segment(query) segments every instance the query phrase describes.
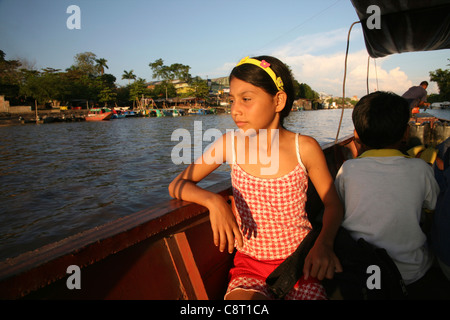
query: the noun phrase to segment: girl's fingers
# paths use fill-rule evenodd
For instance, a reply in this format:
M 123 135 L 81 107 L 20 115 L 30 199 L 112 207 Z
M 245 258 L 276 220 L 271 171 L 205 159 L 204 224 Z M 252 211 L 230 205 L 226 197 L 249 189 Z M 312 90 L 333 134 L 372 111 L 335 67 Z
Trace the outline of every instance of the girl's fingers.
M 306 280 L 310 277 L 315 278 L 319 280 L 323 280 L 326 274 L 327 276 L 328 274 L 328 267 L 317 263 L 312 263 L 311 259 L 306 259 L 305 262 L 303 270 L 304 278 Z
M 219 234 L 217 228 L 212 227 L 213 234 L 213 238 L 214 244 L 216 247 L 219 246 L 220 240 Z
M 309 278 L 311 265 L 310 261 L 307 257 L 305 260 L 303 271 L 305 281 L 306 280 Z
M 233 253 L 234 247 L 234 238 L 235 240 L 234 234 L 231 230 L 228 234 L 227 232 L 228 246 L 228 251 L 230 254 Z
M 219 248 L 220 252 L 223 252 L 225 250 L 227 243 L 227 239 L 226 232 L 222 230 L 219 232 L 220 240 L 220 244 Z
M 324 266 L 323 266 L 318 269 L 316 278 L 321 281 L 322 280 L 323 280 L 327 272 L 328 268 Z
M 334 275 L 335 269 L 335 267 L 333 266 L 328 268 L 326 273 L 325 276 L 328 279 L 332 279 Z

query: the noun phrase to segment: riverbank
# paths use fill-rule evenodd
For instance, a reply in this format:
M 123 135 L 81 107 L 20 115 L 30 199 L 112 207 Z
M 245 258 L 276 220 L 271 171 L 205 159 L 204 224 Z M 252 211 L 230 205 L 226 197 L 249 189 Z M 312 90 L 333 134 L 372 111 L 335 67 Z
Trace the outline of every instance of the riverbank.
M 38 110 L 38 119 L 36 119 L 36 113 L 33 111 L 29 112 L 13 113 L 0 113 L 0 126 L 19 125 L 21 124 L 34 123 L 66 122 L 83 121 L 84 122 L 89 110 L 50 110 Z
M 35 111 L 27 111 L 11 113 L 3 112 L 0 113 L 0 126 L 18 125 L 25 124 L 37 124 L 59 122 L 67 122 L 84 121 L 89 112 L 87 109 L 73 110 L 45 109 L 39 110 L 38 108 L 37 119 Z M 211 108 L 207 107 L 195 107 L 179 106 L 174 108 L 178 110 L 177 116 L 186 115 L 198 115 L 221 114 L 227 113 L 226 108 L 218 107 Z M 167 108 L 163 109 L 157 109 L 161 111 L 160 116 L 169 117 L 175 116 L 172 112 L 173 108 Z M 157 115 L 153 116 L 148 113 L 145 114 L 138 111 L 138 112 L 133 113 L 133 116 L 140 117 L 158 117 Z M 188 113 L 192 109 L 197 112 Z
M 10 113 L 6 112 L 0 112 L 0 126 L 5 126 L 27 124 L 37 124 L 59 122 L 66 122 L 85 121 L 85 117 L 87 116 L 89 111 L 87 109 L 75 110 L 44 109 L 41 110 L 38 109 L 38 118 L 37 120 L 35 111 L 27 111 Z M 199 115 L 222 114 L 229 114 L 228 108 L 222 107 L 215 107 L 211 108 L 207 107 L 178 106 L 174 109 L 185 111 L 182 113 L 178 113 L 177 116 L 186 115 Z M 161 117 L 172 117 L 172 115 L 165 114 L 165 110 L 171 112 L 174 108 L 168 108 L 164 109 L 157 109 L 162 111 Z M 149 115 L 143 115 L 138 112 L 135 117 L 149 117 Z M 294 108 L 291 112 L 303 111 L 300 109 Z M 189 113 L 190 109 L 198 110 L 195 112 Z M 316 111 L 312 109 L 305 109 L 305 111 Z M 209 111 L 213 109 L 213 113 Z M 151 114 L 150 117 L 154 117 Z

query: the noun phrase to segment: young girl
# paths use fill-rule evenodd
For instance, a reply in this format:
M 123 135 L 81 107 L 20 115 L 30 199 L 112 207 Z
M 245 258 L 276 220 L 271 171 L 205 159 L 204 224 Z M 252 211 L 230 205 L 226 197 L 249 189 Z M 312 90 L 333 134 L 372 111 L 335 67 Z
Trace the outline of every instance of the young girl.
M 326 299 L 325 292 L 319 281 L 326 277 L 331 279 L 336 271 L 341 271 L 341 266 L 333 251 L 333 242 L 343 216 L 343 209 L 338 197 L 321 148 L 313 138 L 288 131 L 283 126 L 283 120 L 290 112 L 294 98 L 293 80 L 289 69 L 278 59 L 268 56 L 245 58 L 231 71 L 230 81 L 231 115 L 239 130 L 235 132 L 228 132 L 214 142 L 211 148 L 172 181 L 169 187 L 170 196 L 204 205 L 209 209 L 214 243 L 222 251 L 226 249 L 232 254 L 236 243 L 237 251 L 234 260 L 234 266 L 230 271 L 230 281 L 225 299 L 264 299 L 271 298 L 264 279 L 295 250 L 311 229 L 305 209 L 308 175 L 314 185 L 325 207 L 322 230 L 306 259 L 303 272 L 304 276 L 288 294 L 286 299 Z M 233 211 L 221 196 L 200 188 L 196 184 L 224 162 L 230 163 L 233 192 Z

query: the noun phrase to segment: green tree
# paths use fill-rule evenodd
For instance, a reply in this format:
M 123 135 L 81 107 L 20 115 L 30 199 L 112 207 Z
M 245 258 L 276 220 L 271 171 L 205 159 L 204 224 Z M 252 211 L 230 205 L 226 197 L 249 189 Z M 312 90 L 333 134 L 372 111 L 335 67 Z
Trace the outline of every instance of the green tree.
M 95 59 L 96 64 L 97 62 L 96 66 L 101 75 L 103 76 L 105 67 L 106 68 L 109 69 L 109 68 L 106 63 L 107 63 L 107 60 L 103 58 L 99 58 L 101 59 Z
M 319 94 L 313 90 L 311 88 L 308 84 L 304 83 L 301 83 L 298 88 L 299 99 L 300 98 L 308 99 L 313 100 L 315 100 L 319 98 Z
M 43 72 L 35 71 L 23 71 L 24 77 L 24 81 L 20 88 L 20 94 L 26 97 L 34 99 L 40 104 L 44 104 L 51 101 L 53 102 L 58 101 L 64 101 L 69 97 L 70 89 L 63 73 L 60 73 L 58 69 L 46 68 L 41 71 Z
M 166 68 L 162 59 L 160 58 L 153 62 L 149 63 L 149 65 L 153 72 L 152 77 L 158 79 L 166 79 L 167 77 L 166 72 Z
M 97 76 L 98 74 L 98 68 L 96 65 L 96 61 L 97 59 L 95 54 L 91 52 L 83 52 L 85 53 L 80 53 L 75 55 L 74 59 L 75 63 L 72 67 L 79 70 L 84 74 L 91 76 Z
M 437 83 L 439 90 L 439 97 L 435 97 L 436 101 L 438 98 L 439 100 L 448 101 L 450 100 L 450 70 L 448 69 L 445 70 L 439 69 L 430 72 L 430 80 Z M 450 63 L 449 65 L 446 66 L 450 66 Z
M 193 96 L 197 99 L 207 99 L 209 95 L 209 89 L 206 81 L 197 76 L 198 77 L 194 77 L 190 83 L 190 86 L 188 92 L 184 95 L 189 96 Z
M 189 66 L 177 63 L 174 63 L 176 64 L 172 64 L 169 68 L 170 72 L 170 75 L 174 78 L 170 80 L 174 80 L 177 79 L 182 80 L 188 82 L 191 80 L 191 76 L 189 72 L 190 68 Z
M 133 107 L 135 103 L 135 102 L 140 100 L 143 95 L 145 96 L 147 92 L 147 88 L 145 83 L 145 79 L 139 78 L 134 82 L 130 85 L 129 98 L 130 101 L 133 101 Z
M 149 63 L 149 65 L 152 70 L 152 74 L 153 78 L 160 79 L 168 81 L 172 81 L 176 79 L 179 79 L 187 82 L 192 78 L 189 72 L 190 68 L 189 66 L 178 63 L 175 63 L 169 66 L 164 65 L 164 61 L 160 58 L 153 62 Z
M 23 78 L 23 74 L 20 68 L 22 65 L 20 61 L 16 60 L 6 60 L 5 58 L 6 54 L 0 49 L 0 94 L 5 95 L 9 99 L 13 98 L 19 94 L 20 86 Z
M 96 78 L 97 96 L 99 102 L 104 103 L 105 107 L 111 102 L 115 102 L 117 98 L 117 95 L 115 83 L 116 78 L 113 75 L 109 74 L 104 74 Z
M 38 72 L 31 72 L 26 76 L 24 85 L 22 85 L 20 89 L 20 93 L 25 96 L 37 100 L 38 104 L 43 104 L 52 99 L 51 92 L 50 94 L 51 89 L 48 84 L 42 73 Z
M 103 100 L 110 94 L 107 92 L 116 93 L 117 89 L 115 83 L 116 79 L 113 75 L 105 73 L 105 68 L 108 68 L 106 59 L 98 58 L 93 52 L 85 52 L 75 55 L 74 59 L 75 63 L 70 68 L 66 69 L 65 77 L 70 83 L 70 94 L 67 100 L 76 99 L 85 99 L 91 101 L 99 101 L 100 98 L 104 104 L 114 100 Z
M 102 88 L 98 95 L 99 101 L 100 102 L 104 103 L 105 108 L 108 104 L 108 103 L 113 102 L 115 101 L 117 97 L 117 93 L 112 90 L 109 86 L 106 86 Z
M 162 81 L 162 83 L 155 85 L 154 89 L 150 91 L 150 95 L 153 99 L 157 99 L 169 97 L 176 97 L 177 95 L 176 89 L 172 83 L 168 81 Z
M 128 80 L 128 84 L 130 84 L 130 80 L 132 80 L 136 79 L 136 75 L 133 74 L 133 70 L 128 71 L 124 70 L 124 74 L 122 75 L 122 79 L 126 79 Z

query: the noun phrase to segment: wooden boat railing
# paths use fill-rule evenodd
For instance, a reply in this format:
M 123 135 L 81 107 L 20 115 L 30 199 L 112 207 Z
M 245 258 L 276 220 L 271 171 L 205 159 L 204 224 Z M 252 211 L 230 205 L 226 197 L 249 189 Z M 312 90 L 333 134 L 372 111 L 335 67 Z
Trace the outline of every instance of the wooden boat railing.
M 198 279 L 200 271 L 208 279 L 207 283 L 215 283 L 213 278 L 223 274 L 226 278 L 226 270 L 229 257 L 208 247 L 208 242 L 200 243 L 203 248 L 216 255 L 207 257 L 194 250 L 196 246 L 191 244 L 199 240 L 197 235 L 208 236 L 207 219 L 207 209 L 198 205 L 176 200 L 167 202 L 81 233 L 2 262 L 0 268 L 0 299 L 13 299 L 23 297 L 53 299 L 206 299 L 214 288 L 205 288 Z M 81 289 L 69 290 L 66 285 L 67 267 L 73 265 L 81 267 Z M 225 195 L 229 191 L 229 186 L 218 184 L 210 189 Z M 215 271 L 208 274 L 202 270 L 198 271 L 200 265 Z M 214 266 L 206 265 L 213 260 Z
M 231 266 L 233 255 L 222 253 L 213 245 L 212 234 L 207 209 L 199 205 L 179 200 L 171 200 L 161 204 L 78 234 L 4 261 L 0 263 L 0 299 L 163 299 L 167 300 L 190 299 L 222 299 L 226 289 L 228 271 Z M 333 178 L 344 160 L 352 157 L 352 136 L 340 140 L 337 145 L 330 144 L 323 147 Z M 80 268 L 79 277 L 81 289 L 70 289 L 67 283 L 72 274 L 67 268 L 73 265 Z M 231 194 L 231 184 L 229 180 L 215 184 L 208 189 L 222 195 L 226 198 Z M 321 202 L 312 186 L 309 196 L 308 205 L 309 210 L 320 210 Z

